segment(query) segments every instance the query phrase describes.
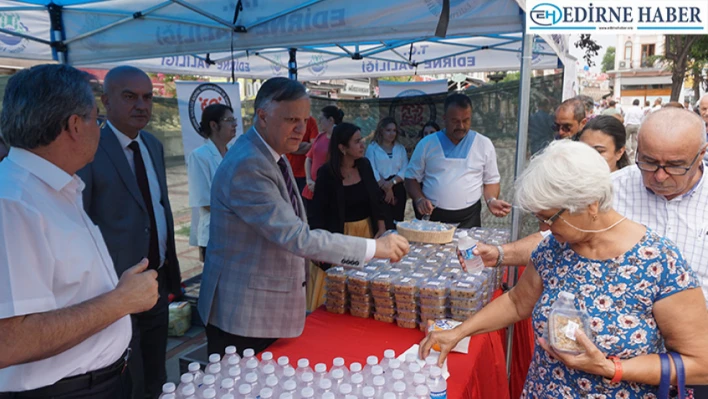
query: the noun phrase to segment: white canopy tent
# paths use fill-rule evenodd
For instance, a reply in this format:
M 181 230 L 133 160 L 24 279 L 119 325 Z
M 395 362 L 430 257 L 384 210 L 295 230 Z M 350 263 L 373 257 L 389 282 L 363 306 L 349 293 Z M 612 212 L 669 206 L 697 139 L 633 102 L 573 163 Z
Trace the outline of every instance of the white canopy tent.
M 519 0 L 147 0 L 0 0 L 0 57 L 45 61 L 55 61 L 80 66 L 108 65 L 125 60 L 143 68 L 159 61 L 160 67 L 173 67 L 165 61 L 183 55 L 188 62 L 216 63 L 205 69 L 222 69 L 231 75 L 231 57 L 235 60 L 234 74 L 243 77 L 267 77 L 296 72 L 299 60 L 301 79 L 323 79 L 335 77 L 408 75 L 425 70 L 428 63 L 447 72 L 467 72 L 478 66 L 482 70 L 517 69 L 510 66 L 514 60 L 521 71 L 516 176 L 524 168 L 527 137 L 530 85 L 530 70 L 535 63 L 543 68 L 556 67 L 559 58 L 569 69 L 576 66 L 568 61 L 567 37 L 556 35 L 543 37 L 545 43 L 523 34 L 525 0 Z M 519 216 L 514 209 L 511 238 L 518 238 Z M 429 46 L 431 54 L 423 54 L 423 46 Z M 249 70 L 245 70 L 244 60 L 248 60 Z

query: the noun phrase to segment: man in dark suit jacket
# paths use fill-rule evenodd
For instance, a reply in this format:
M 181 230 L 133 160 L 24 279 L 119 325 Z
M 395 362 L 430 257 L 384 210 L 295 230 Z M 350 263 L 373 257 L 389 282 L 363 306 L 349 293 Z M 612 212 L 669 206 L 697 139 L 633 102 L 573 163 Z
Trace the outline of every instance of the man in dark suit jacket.
M 78 172 L 86 185 L 83 195 L 85 211 L 100 229 L 119 276 L 127 269 L 144 258 L 149 259 L 149 268 L 157 270 L 160 298 L 154 308 L 133 317 L 133 333 L 130 367 L 134 385 L 133 399 L 157 398 L 166 379 L 165 365 L 168 321 L 168 294 L 180 295 L 181 276 L 175 248 L 173 219 L 167 192 L 163 146 L 153 135 L 142 130 L 149 122 L 152 109 L 152 84 L 148 76 L 137 68 L 122 66 L 113 69 L 106 75 L 102 100 L 107 112 L 107 124 L 101 131 L 99 146 L 93 162 Z

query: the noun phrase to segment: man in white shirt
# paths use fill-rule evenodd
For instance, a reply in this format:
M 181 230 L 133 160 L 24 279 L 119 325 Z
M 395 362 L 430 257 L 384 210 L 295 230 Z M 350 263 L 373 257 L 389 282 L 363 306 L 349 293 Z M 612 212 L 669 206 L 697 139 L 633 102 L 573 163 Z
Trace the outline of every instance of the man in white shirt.
M 511 210 L 511 204 L 496 198 L 500 195 L 500 176 L 498 170 L 495 149 L 490 139 L 471 129 L 472 107 L 469 97 L 463 94 L 454 94 L 447 97 L 444 104 L 444 112 L 445 130 L 424 137 L 417 145 L 412 155 L 406 172 L 405 186 L 414 203 L 417 216 L 430 215 L 430 220 L 452 223 L 459 223 L 459 228 L 481 227 L 481 198 L 483 197 L 491 213 L 498 217 L 505 217 Z
M 639 107 L 640 101 L 639 99 L 634 99 L 632 105 L 627 111 L 625 115 L 626 141 L 625 146 L 630 162 L 633 162 L 635 154 L 637 142 L 637 137 L 640 125 L 644 116 L 644 111 Z
M 130 398 L 130 382 L 126 379 L 125 367 L 131 333 L 130 315 L 151 308 L 157 300 L 156 272 L 146 269 L 147 261 L 143 260 L 118 278 L 100 232 L 84 211 L 81 193 L 85 185 L 75 172 L 92 160 L 99 141 L 98 112 L 87 74 L 65 65 L 41 65 L 19 72 L 10 79 L 6 88 L 0 125 L 5 139 L 11 148 L 8 157 L 0 163 L 0 328 L 0 398 L 72 398 L 76 397 L 121 399 Z

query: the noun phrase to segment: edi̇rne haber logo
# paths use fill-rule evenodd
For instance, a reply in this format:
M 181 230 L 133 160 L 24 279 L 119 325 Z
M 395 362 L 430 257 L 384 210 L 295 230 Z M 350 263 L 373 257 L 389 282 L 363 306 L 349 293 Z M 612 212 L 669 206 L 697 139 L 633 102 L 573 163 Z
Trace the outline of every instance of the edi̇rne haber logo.
M 555 33 L 596 33 L 601 34 L 637 32 L 637 33 L 708 34 L 708 1 L 703 0 L 663 1 L 653 0 L 631 5 L 624 2 L 618 6 L 616 1 L 585 1 L 569 0 L 550 2 L 541 0 L 527 2 L 526 26 L 527 32 L 542 31 L 551 31 Z

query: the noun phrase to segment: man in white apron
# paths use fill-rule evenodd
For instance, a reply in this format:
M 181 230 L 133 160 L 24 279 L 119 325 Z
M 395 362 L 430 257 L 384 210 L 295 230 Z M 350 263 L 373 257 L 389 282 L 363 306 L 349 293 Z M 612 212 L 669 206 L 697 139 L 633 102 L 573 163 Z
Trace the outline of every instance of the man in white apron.
M 481 227 L 481 202 L 482 196 L 491 213 L 498 217 L 505 217 L 511 210 L 510 204 L 497 198 L 500 192 L 500 177 L 497 166 L 496 151 L 490 139 L 470 129 L 472 117 L 472 106 L 469 97 L 463 94 L 453 94 L 446 98 L 444 106 L 445 129 L 425 137 L 417 145 L 413 153 L 406 172 L 405 186 L 414 203 L 416 216 L 430 215 L 430 220 L 451 223 L 459 223 L 460 228 Z

